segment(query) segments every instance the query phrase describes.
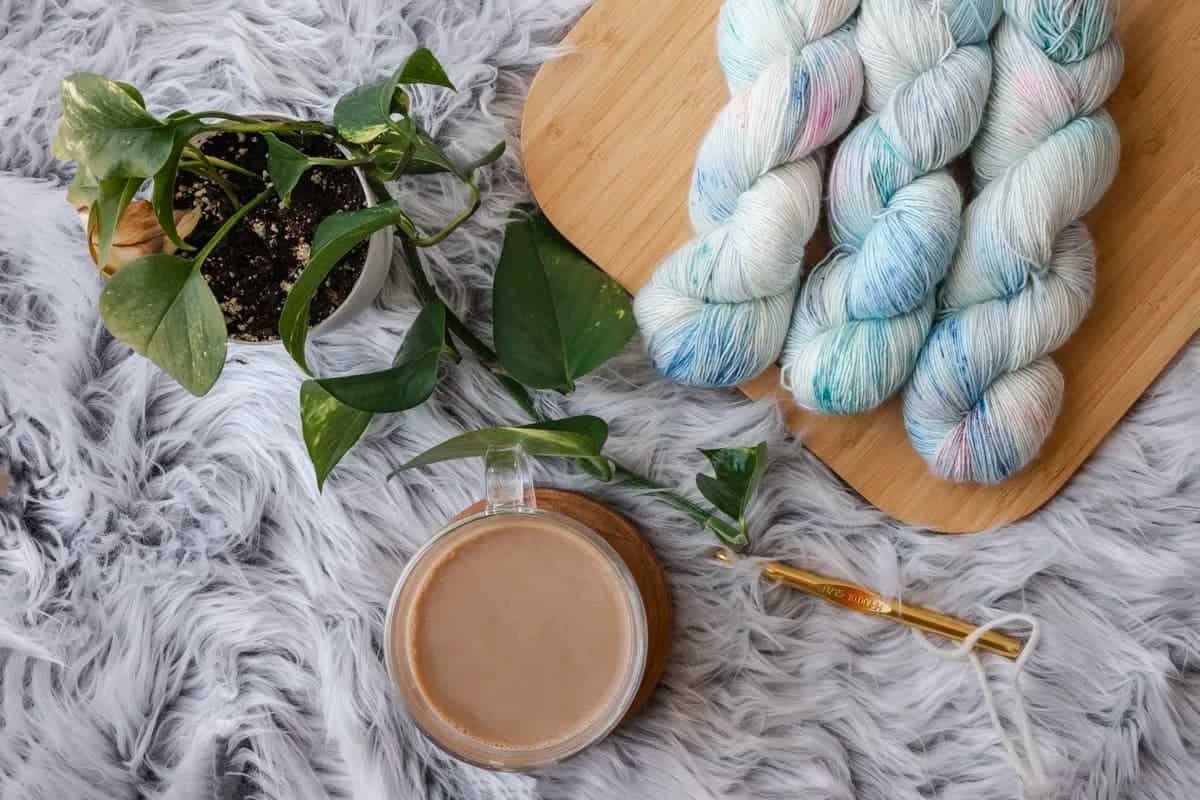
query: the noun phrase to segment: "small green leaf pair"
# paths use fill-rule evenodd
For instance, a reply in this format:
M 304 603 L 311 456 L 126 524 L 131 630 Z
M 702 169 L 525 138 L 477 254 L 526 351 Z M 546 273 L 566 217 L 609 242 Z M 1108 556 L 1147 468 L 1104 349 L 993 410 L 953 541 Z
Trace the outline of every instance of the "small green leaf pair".
M 719 510 L 739 524 L 732 537 L 728 528 L 719 520 L 709 520 L 705 526 L 734 549 L 740 550 L 749 544 L 745 515 L 750 501 L 754 495 L 765 471 L 768 458 L 768 447 L 765 442 L 751 448 L 731 448 L 706 450 L 702 451 L 714 468 L 716 478 L 702 474 L 696 476 L 696 485 L 701 494 Z
M 451 352 L 446 342 L 446 308 L 440 301 L 434 301 L 422 309 L 404 339 L 391 368 L 370 373 L 337 378 L 318 379 L 317 381 L 329 394 L 345 404 L 360 410 L 375 413 L 391 413 L 406 410 L 422 403 L 432 394 L 436 384 L 438 362 L 441 355 Z

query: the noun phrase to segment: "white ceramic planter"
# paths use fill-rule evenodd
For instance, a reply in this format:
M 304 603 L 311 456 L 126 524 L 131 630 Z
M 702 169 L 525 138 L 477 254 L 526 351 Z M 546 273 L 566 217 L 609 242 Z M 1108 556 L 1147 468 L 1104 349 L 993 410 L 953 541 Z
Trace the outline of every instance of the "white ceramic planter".
M 368 249 L 360 275 L 347 298 L 332 314 L 312 328 L 309 335 L 317 336 L 337 329 L 345 325 L 373 303 L 381 291 L 390 271 L 393 252 L 393 236 L 390 228 L 386 228 L 373 234 L 368 241 Z M 362 187 L 366 207 L 373 207 L 379 203 L 370 186 L 363 168 L 354 167 L 354 171 Z M 230 343 L 250 347 L 279 345 L 280 340 L 276 338 L 262 341 L 243 341 L 231 335 Z M 265 114 L 252 114 L 248 116 L 266 121 L 286 119 L 275 115 Z M 353 156 L 342 144 L 334 144 L 349 158 Z M 197 142 L 203 141 L 207 136 L 202 135 L 195 138 Z
M 314 327 L 312 334 L 317 335 L 334 330 L 344 325 L 372 304 L 379 295 L 388 276 L 392 260 L 394 238 L 391 227 L 374 232 L 368 241 L 368 248 L 363 267 L 356 283 L 344 302 L 327 318 Z M 366 207 L 374 207 L 379 201 L 370 188 L 364 169 L 356 167 L 354 171 L 362 186 Z M 339 145 L 348 158 L 352 155 Z

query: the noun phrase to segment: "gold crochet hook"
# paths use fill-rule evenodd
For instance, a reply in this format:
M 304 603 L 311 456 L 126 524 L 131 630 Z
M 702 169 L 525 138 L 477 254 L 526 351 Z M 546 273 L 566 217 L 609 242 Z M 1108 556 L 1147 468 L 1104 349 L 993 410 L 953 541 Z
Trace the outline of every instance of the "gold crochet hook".
M 831 603 L 862 613 L 888 619 L 960 643 L 976 631 L 977 627 L 967 622 L 935 611 L 888 600 L 869 590 L 847 582 L 829 578 L 776 561 L 768 561 L 761 564 L 762 575 L 769 580 L 815 595 Z M 994 631 L 987 631 L 978 638 L 975 647 L 1014 660 L 1019 656 L 1024 645 L 1022 640 Z M 713 552 L 714 558 L 728 565 L 735 563 L 741 558 L 728 548 L 720 547 Z

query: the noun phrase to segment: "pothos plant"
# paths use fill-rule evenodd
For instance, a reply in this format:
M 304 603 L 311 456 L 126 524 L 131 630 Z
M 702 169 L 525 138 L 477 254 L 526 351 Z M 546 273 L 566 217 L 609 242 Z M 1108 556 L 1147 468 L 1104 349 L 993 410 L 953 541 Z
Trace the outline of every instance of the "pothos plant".
M 315 166 L 365 170 L 378 198 L 390 197 L 383 184 L 409 174 L 451 173 L 466 186 L 471 195 L 465 210 L 438 232 L 421 232 L 397 200 L 328 216 L 317 227 L 304 268 L 289 291 L 278 322 L 280 339 L 300 367 L 309 373 L 305 352 L 313 299 L 333 268 L 353 249 L 377 231 L 392 227 L 416 248 L 438 244 L 474 213 L 481 201 L 474 171 L 503 155 L 502 143 L 470 164 L 456 164 L 409 114 L 409 98 L 402 85 L 423 84 L 454 88 L 440 64 L 427 49 L 419 49 L 390 77 L 354 89 L 337 102 L 332 125 L 310 120 L 260 119 L 217 111 L 175 111 L 161 118 L 150 113 L 138 88 L 91 73 L 71 74 L 62 84 L 63 119 L 54 142 L 55 157 L 76 162 L 77 172 L 68 190 L 68 200 L 88 210 L 87 232 L 98 265 L 108 268 L 114 240 L 125 213 L 144 184 L 151 182 L 149 203 L 169 252 L 147 254 L 120 265 L 106 283 L 100 298 L 100 314 L 110 333 L 159 365 L 195 395 L 207 394 L 224 368 L 228 335 L 221 307 L 205 279 L 204 265 L 214 250 L 252 211 L 276 195 L 284 206 L 304 174 Z M 207 156 L 197 143 L 199 137 L 222 133 L 255 134 L 266 139 L 268 175 L 255 195 L 243 203 L 234 195 L 235 210 L 205 243 L 190 243 L 179 226 L 174 200 L 179 172 L 193 172 L 227 188 L 227 172 L 246 172 L 236 164 Z M 349 154 L 347 158 L 312 157 L 286 141 L 300 135 L 324 136 Z
M 314 166 L 363 169 L 380 204 L 330 215 L 316 227 L 306 264 L 288 293 L 277 325 L 282 344 L 306 376 L 299 395 L 303 434 L 319 486 L 361 436 L 375 414 L 402 412 L 430 399 L 444 364 L 460 362 L 464 353 L 479 361 L 530 417 L 528 425 L 489 428 L 460 435 L 406 462 L 393 473 L 450 459 L 479 456 L 495 445 L 520 444 L 530 456 L 572 459 L 597 479 L 643 488 L 681 510 L 736 550 L 747 545 L 745 510 L 766 464 L 766 446 L 705 451 L 715 475 L 697 475 L 697 489 L 716 509 L 692 501 L 627 468 L 605 453 L 608 423 L 595 416 L 544 419 L 537 410 L 536 391 L 572 392 L 579 379 L 622 350 L 635 331 L 629 294 L 587 260 L 537 214 L 524 214 L 509 224 L 494 284 L 493 346 L 488 345 L 440 299 L 422 264 L 421 249 L 439 244 L 475 213 L 481 200 L 475 172 L 503 155 L 503 142 L 468 164 L 454 161 L 412 115 L 407 85 L 422 84 L 455 89 L 432 52 L 420 48 L 394 74 L 353 89 L 336 103 L 331 124 L 310 120 L 262 119 L 215 111 L 175 111 L 160 118 L 149 111 L 139 90 L 129 84 L 86 73 L 69 76 L 62 86 L 63 120 L 54 143 L 54 156 L 78 164 L 67 199 L 86 210 L 89 245 L 98 264 L 108 266 L 117 235 L 139 190 L 151 183 L 149 203 L 163 250 L 130 258 L 111 271 L 101 294 L 100 315 L 109 331 L 199 396 L 209 391 L 224 368 L 228 335 L 222 309 L 204 277 L 205 260 L 254 208 L 276 195 L 284 205 L 305 173 Z M 312 301 L 333 269 L 358 245 L 385 228 L 394 231 L 422 306 L 389 368 L 335 378 L 313 376 L 306 354 Z M 188 170 L 221 184 L 224 173 L 239 166 L 210 158 L 196 144 L 197 137 L 218 133 L 258 134 L 266 140 L 268 173 L 256 195 L 241 203 L 207 242 L 188 242 L 193 221 L 182 219 L 173 202 L 177 177 Z M 403 176 L 448 173 L 470 193 L 463 211 L 439 231 L 421 231 L 405 208 L 418 197 L 394 198 L 387 188 Z M 348 155 L 344 158 L 314 157 L 288 142 L 298 135 L 326 136 Z

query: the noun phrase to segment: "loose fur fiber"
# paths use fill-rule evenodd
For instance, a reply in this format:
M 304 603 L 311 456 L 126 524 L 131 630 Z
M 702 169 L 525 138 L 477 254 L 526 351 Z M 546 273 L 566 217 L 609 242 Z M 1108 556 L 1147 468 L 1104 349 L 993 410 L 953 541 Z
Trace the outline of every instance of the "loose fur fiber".
M 99 284 L 62 191 L 69 171 L 48 157 L 60 77 L 76 68 L 100 71 L 144 86 L 151 106 L 329 113 L 338 94 L 395 66 L 419 42 L 442 57 L 461 94 L 421 90 L 415 108 L 466 159 L 505 136 L 513 146 L 527 82 L 584 5 L 578 0 L 70 0 L 0 0 L 0 467 L 12 480 L 0 503 L 0 796 L 7 800 L 410 798 L 828 798 L 832 800 L 1010 800 L 1020 791 L 992 731 L 970 667 L 924 651 L 912 632 L 755 581 L 750 563 L 730 571 L 703 558 L 712 541 L 692 523 L 635 491 L 599 489 L 599 496 L 639 520 L 667 566 L 678 606 L 675 650 L 663 686 L 645 712 L 598 747 L 537 776 L 495 775 L 456 763 L 423 741 L 395 704 L 379 651 L 385 603 L 406 558 L 448 517 L 476 499 L 478 464 L 456 462 L 384 484 L 390 465 L 461 430 L 522 418 L 484 373 L 468 365 L 449 370 L 430 404 L 378 421 L 318 495 L 297 428 L 298 373 L 281 350 L 236 349 L 214 393 L 196 400 L 103 332 L 95 312 Z M 613 421 L 613 453 L 685 490 L 702 461 L 695 448 L 769 440 L 776 454 L 751 517 L 757 550 L 981 622 L 1014 610 L 1042 619 L 1045 641 L 1023 681 L 1051 783 L 1043 795 L 1074 800 L 1183 800 L 1200 787 L 1200 395 L 1200 350 L 1193 343 L 1050 506 L 1006 530 L 968 538 L 938 537 L 903 527 L 872 508 L 785 434 L 773 410 L 729 392 L 686 389 L 657 378 L 637 345 L 566 399 L 544 398 L 549 412 L 601 414 Z M 527 197 L 516 148 L 485 179 L 483 212 L 431 256 L 443 294 L 482 333 L 489 328 L 488 286 L 507 209 Z M 417 307 L 398 268 L 376 307 L 356 324 L 317 343 L 318 368 L 327 375 L 388 361 Z M 421 222 L 444 219 L 461 200 L 436 181 L 423 183 Z M 547 484 L 595 488 L 559 464 L 547 464 L 538 477 Z M 1011 664 L 988 658 L 1003 710 Z

